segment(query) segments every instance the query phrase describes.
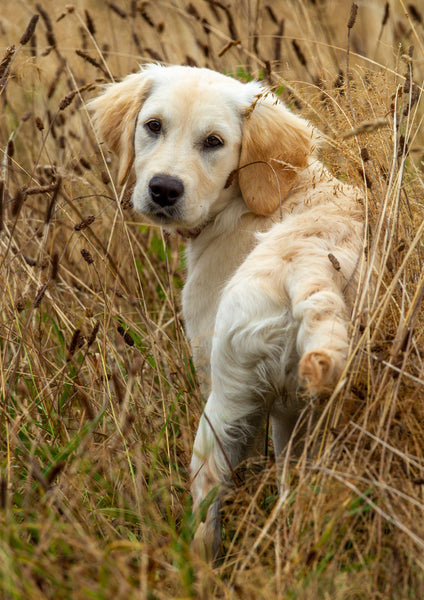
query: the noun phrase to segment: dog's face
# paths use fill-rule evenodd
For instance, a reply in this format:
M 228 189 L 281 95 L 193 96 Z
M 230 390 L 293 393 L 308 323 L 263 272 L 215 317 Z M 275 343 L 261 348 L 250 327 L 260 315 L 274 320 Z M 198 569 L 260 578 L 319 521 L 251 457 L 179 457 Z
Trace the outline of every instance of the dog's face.
M 136 183 L 133 196 L 134 208 L 155 222 L 163 225 L 194 229 L 200 226 L 220 210 L 234 193 L 224 189 L 229 176 L 238 167 L 242 140 L 243 120 L 243 109 L 247 108 L 254 98 L 254 89 L 248 89 L 240 83 L 211 71 L 175 67 L 161 70 L 159 77 L 153 78 L 137 118 L 134 139 Z
M 311 130 L 305 122 L 291 113 L 256 82 L 243 83 L 210 70 L 187 67 L 151 65 L 140 72 L 128 76 L 120 83 L 110 85 L 102 95 L 90 103 L 98 133 L 120 157 L 119 181 L 124 182 L 133 166 L 136 178 L 133 199 L 134 208 L 157 224 L 189 230 L 200 228 L 224 208 L 240 191 L 250 209 L 259 214 L 270 214 L 293 185 L 297 170 L 305 165 L 311 150 Z M 228 186 L 229 176 L 240 168 L 239 176 Z

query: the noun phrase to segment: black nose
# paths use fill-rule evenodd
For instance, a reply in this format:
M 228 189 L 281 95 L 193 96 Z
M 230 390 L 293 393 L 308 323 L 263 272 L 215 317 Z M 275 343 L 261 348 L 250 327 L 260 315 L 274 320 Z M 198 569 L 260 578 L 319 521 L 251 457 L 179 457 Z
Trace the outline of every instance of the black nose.
M 149 187 L 150 198 L 157 204 L 162 207 L 173 206 L 184 193 L 184 186 L 181 180 L 177 178 L 165 175 L 156 175 L 150 180 Z

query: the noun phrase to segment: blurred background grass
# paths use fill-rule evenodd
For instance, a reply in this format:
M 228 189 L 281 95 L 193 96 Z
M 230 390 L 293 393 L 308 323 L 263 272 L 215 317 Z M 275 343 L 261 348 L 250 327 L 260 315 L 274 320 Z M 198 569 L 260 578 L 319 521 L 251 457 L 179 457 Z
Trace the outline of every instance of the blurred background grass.
M 416 598 L 424 595 L 424 487 L 422 258 L 423 186 L 422 86 L 424 69 L 424 10 L 418 3 L 361 1 L 355 22 L 348 28 L 351 3 L 333 0 L 99 2 L 2 2 L 0 17 L 0 278 L 2 288 L 0 334 L 1 433 L 0 438 L 0 590 L 3 598 L 306 598 Z M 150 60 L 210 67 L 243 79 L 261 78 L 326 134 L 322 158 L 335 174 L 364 188 L 370 224 L 369 253 L 379 243 L 384 259 L 376 298 L 365 295 L 357 301 L 363 318 L 353 322 L 351 362 L 340 389 L 321 410 L 320 435 L 311 431 L 300 460 L 288 467 L 288 496 L 279 500 L 272 456 L 245 470 L 245 483 L 228 494 L 225 512 L 222 564 L 214 571 L 188 550 L 193 528 L 190 507 L 188 466 L 193 439 L 202 405 L 181 321 L 179 295 L 184 279 L 183 240 L 147 226 L 132 212 L 129 192 L 115 187 L 116 158 L 100 152 L 84 105 L 102 83 L 118 79 Z M 31 39 L 21 39 L 34 13 L 40 15 Z

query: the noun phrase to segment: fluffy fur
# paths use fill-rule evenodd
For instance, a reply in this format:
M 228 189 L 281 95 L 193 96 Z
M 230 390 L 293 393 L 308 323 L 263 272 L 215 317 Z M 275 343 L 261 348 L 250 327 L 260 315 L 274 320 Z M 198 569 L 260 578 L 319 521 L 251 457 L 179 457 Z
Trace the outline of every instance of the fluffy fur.
M 207 401 L 195 440 L 191 465 L 193 502 L 195 510 L 215 487 L 231 480 L 231 472 L 252 450 L 263 429 L 266 416 L 270 414 L 275 451 L 278 456 L 288 443 L 300 404 L 299 392 L 321 393 L 334 387 L 346 366 L 352 296 L 358 284 L 358 264 L 362 249 L 363 205 L 359 191 L 334 179 L 314 156 L 316 133 L 306 121 L 291 112 L 272 94 L 255 81 L 245 84 L 209 70 L 186 67 L 151 65 L 115 84 L 111 84 L 90 104 L 98 134 L 119 156 L 119 179 L 122 184 L 133 168 L 136 179 L 133 197 L 134 208 L 155 223 L 187 234 L 187 279 L 182 298 L 184 317 L 202 387 Z M 208 557 L 216 553 L 219 545 L 219 499 L 217 495 L 196 533 L 196 542 Z M 336 269 L 328 254 L 335 256 L 341 267 Z

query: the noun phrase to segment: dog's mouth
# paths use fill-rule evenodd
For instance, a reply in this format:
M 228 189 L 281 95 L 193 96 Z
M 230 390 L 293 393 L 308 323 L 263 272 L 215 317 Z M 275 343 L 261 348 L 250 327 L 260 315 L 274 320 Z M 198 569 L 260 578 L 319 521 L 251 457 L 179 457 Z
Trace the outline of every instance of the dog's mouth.
M 153 224 L 175 229 L 180 229 L 189 227 L 185 220 L 181 209 L 178 205 L 163 207 L 159 207 L 150 201 L 147 206 L 138 211 L 149 219 Z M 137 210 L 136 205 L 135 208 Z
M 156 209 L 152 207 L 146 213 L 149 218 L 160 224 L 165 224 L 169 225 L 175 223 L 176 225 L 180 222 L 180 218 L 179 211 L 175 207 L 163 208 Z

